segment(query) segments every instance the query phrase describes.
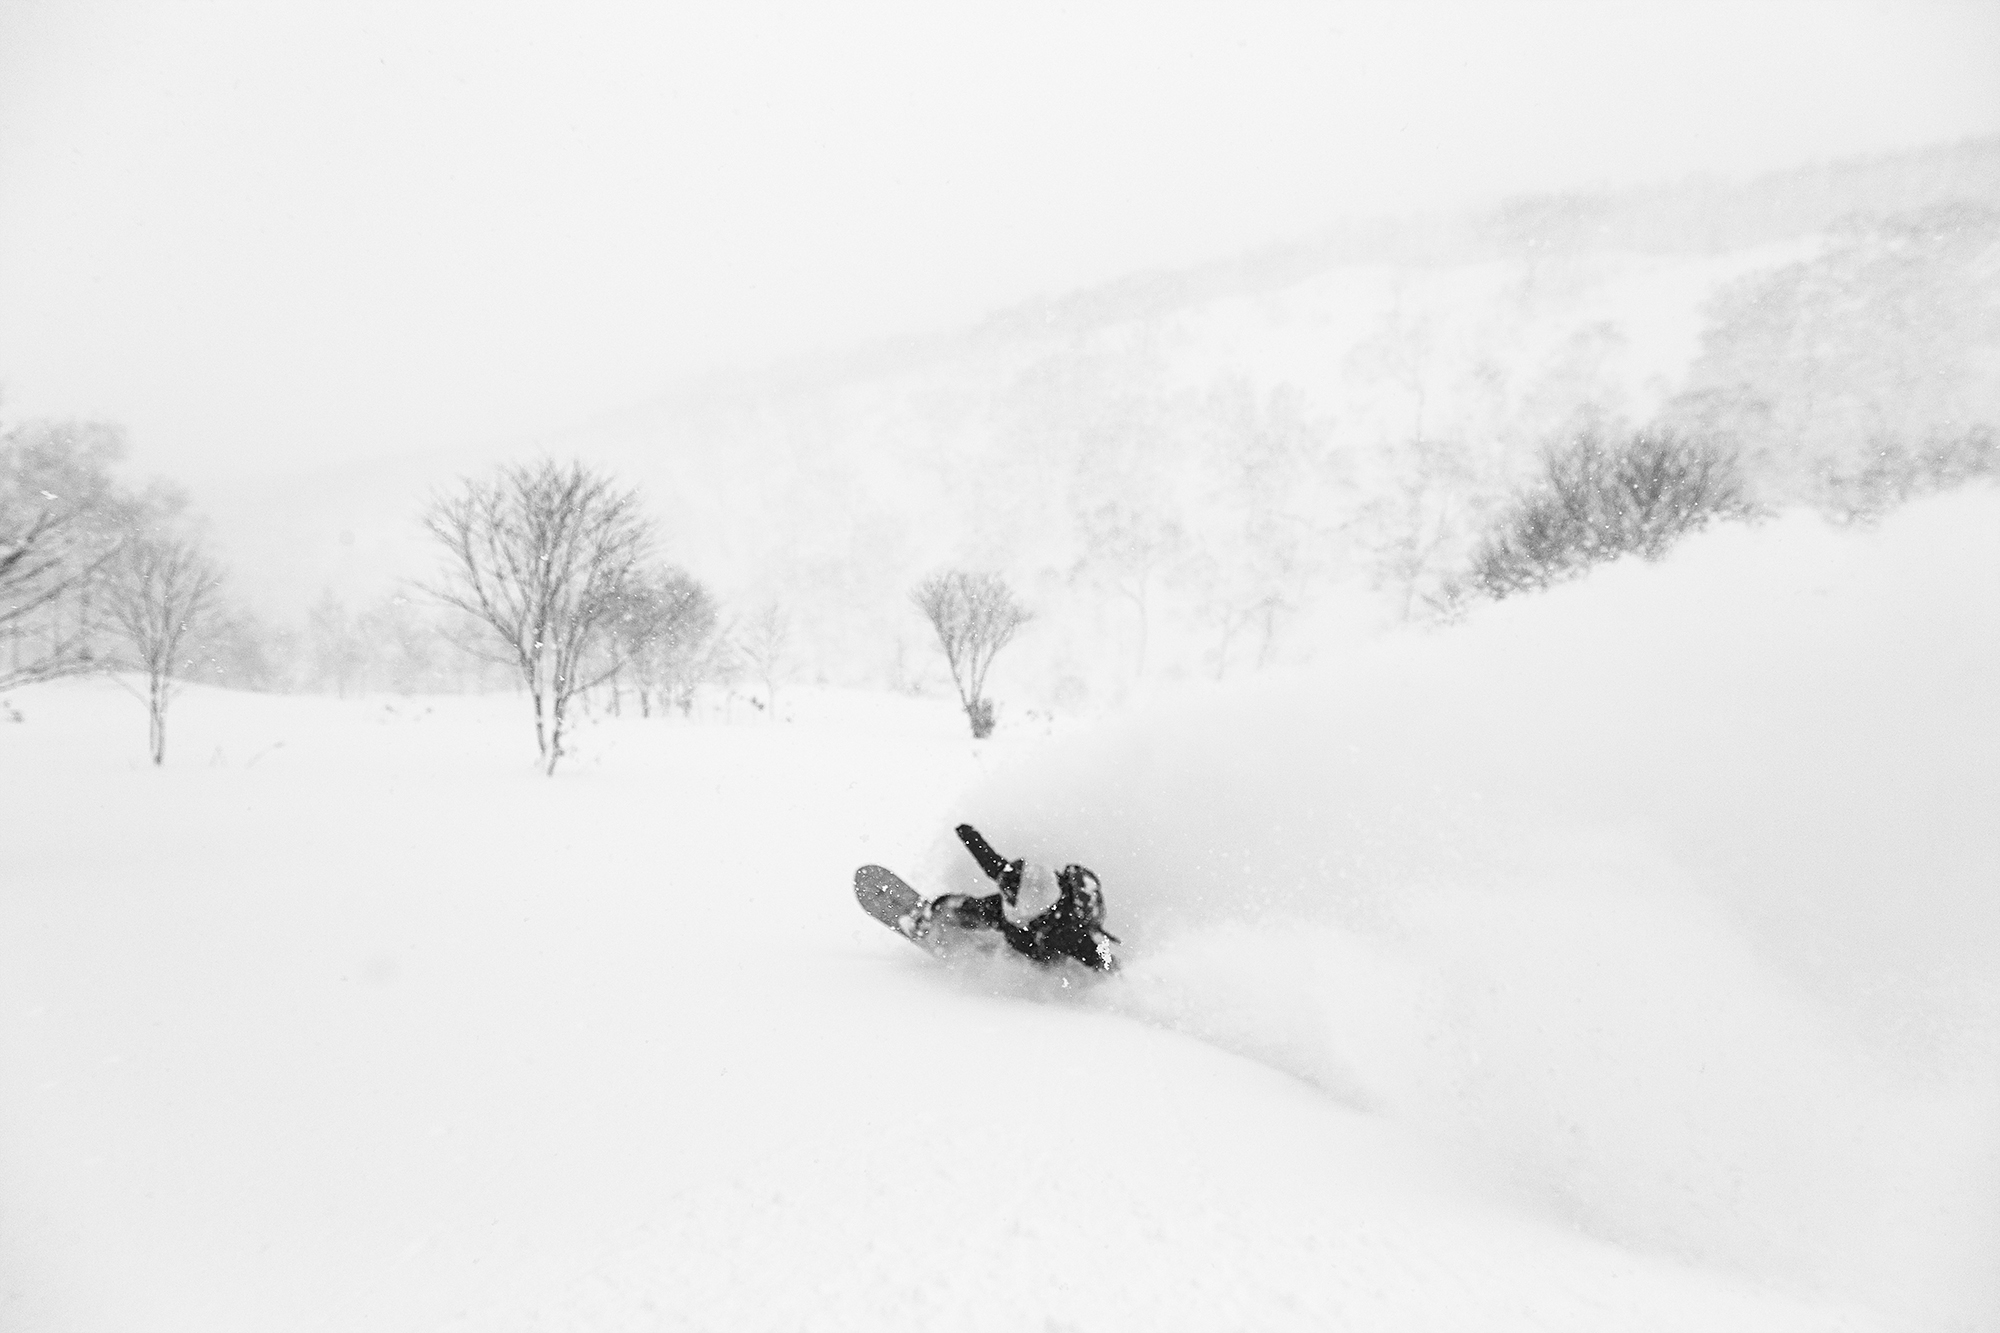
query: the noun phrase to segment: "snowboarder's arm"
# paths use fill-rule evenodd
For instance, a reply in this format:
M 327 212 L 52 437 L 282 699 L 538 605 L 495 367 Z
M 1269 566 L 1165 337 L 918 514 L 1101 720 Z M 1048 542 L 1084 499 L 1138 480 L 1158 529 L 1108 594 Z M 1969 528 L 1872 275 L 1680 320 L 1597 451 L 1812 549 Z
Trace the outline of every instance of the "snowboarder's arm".
M 977 830 L 969 824 L 962 824 L 956 827 L 956 833 L 987 876 L 997 881 L 1010 864 L 997 853 Z

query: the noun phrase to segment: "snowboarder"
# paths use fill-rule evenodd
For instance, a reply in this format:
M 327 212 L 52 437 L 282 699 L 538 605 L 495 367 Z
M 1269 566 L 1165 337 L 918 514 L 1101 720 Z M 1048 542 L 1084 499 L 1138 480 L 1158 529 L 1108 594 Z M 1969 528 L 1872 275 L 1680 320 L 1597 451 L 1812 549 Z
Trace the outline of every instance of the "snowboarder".
M 989 895 L 947 894 L 917 908 L 907 932 L 920 939 L 936 924 L 999 932 L 1013 949 L 1041 963 L 1067 956 L 1101 972 L 1114 972 L 1118 965 L 1110 946 L 1119 941 L 1103 928 L 1105 905 L 1100 881 L 1092 871 L 1073 863 L 1058 870 L 1044 864 L 1002 858 L 972 825 L 959 825 L 955 831 L 986 875 L 995 881 L 999 891 Z

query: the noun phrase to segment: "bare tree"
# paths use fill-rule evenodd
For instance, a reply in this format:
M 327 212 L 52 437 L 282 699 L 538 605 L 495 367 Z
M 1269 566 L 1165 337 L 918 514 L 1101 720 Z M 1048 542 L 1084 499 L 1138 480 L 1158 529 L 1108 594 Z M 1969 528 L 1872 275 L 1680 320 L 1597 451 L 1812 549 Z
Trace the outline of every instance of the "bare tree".
M 1408 434 L 1421 438 L 1431 424 L 1426 418 L 1431 392 L 1438 380 L 1437 338 L 1430 316 L 1405 312 L 1399 291 L 1395 306 L 1381 318 L 1373 334 L 1350 352 L 1345 363 L 1349 375 L 1363 381 L 1383 382 L 1408 396 L 1409 419 Z
M 1375 586 L 1393 595 L 1401 619 L 1411 620 L 1427 597 L 1448 578 L 1468 543 L 1467 530 L 1488 505 L 1487 489 L 1464 442 L 1444 437 L 1415 437 L 1382 449 L 1387 480 L 1382 493 L 1361 508 L 1361 546 L 1370 558 Z
M 0 433 L 0 634 L 7 638 L 7 657 L 0 661 L 0 688 L 81 671 L 93 665 L 94 594 L 124 535 L 136 520 L 136 505 L 114 484 L 107 469 L 123 453 L 123 439 L 117 428 L 99 423 L 29 422 Z
M 299 635 L 240 605 L 225 605 L 193 630 L 181 649 L 189 681 L 233 689 L 266 692 L 288 691 L 298 684 Z
M 370 638 L 361 622 L 331 588 L 327 588 L 308 610 L 307 636 L 313 680 L 322 688 L 331 684 L 340 699 L 361 683 L 370 664 Z
M 1133 606 L 1137 616 L 1137 640 L 1132 679 L 1144 678 L 1156 581 L 1182 559 L 1190 542 L 1179 520 L 1122 499 L 1101 504 L 1080 516 L 1081 538 L 1086 552 L 1077 569 L 1088 569 Z
M 1270 664 L 1279 621 L 1294 609 L 1281 592 L 1273 590 L 1255 590 L 1245 581 L 1227 581 L 1215 577 L 1203 592 L 1198 609 L 1217 634 L 1212 654 L 1215 681 L 1225 680 L 1238 640 L 1255 636 L 1255 651 L 1251 661 L 1258 670 Z
M 150 754 L 155 765 L 163 764 L 166 741 L 166 714 L 176 689 L 176 678 L 186 674 L 188 666 L 182 655 L 190 640 L 206 630 L 219 611 L 220 569 L 192 541 L 176 537 L 141 535 L 129 538 L 118 548 L 105 589 L 106 618 L 120 641 L 120 650 L 108 664 L 144 674 L 146 685 L 142 698 L 148 709 Z
M 439 646 L 447 641 L 433 617 L 423 615 L 406 594 L 388 594 L 355 619 L 367 652 L 367 663 L 374 687 L 387 689 L 404 696 L 438 688 Z
M 994 708 L 984 694 L 985 679 L 994 659 L 1032 614 L 1017 603 L 1011 590 L 998 574 L 951 571 L 928 578 L 911 591 L 912 600 L 933 626 L 976 740 L 990 735 L 995 725 Z
M 642 717 L 650 717 L 656 700 L 662 708 L 678 704 L 684 713 L 691 709 L 693 692 L 705 679 L 712 664 L 718 618 L 716 603 L 705 587 L 682 569 L 663 565 L 633 578 L 624 596 L 614 626 L 639 701 Z
M 790 616 L 782 607 L 775 602 L 766 606 L 737 637 L 738 648 L 747 666 L 765 686 L 765 704 L 771 716 L 776 717 L 776 692 L 778 680 L 787 668 L 790 654 Z
M 713 684 L 731 692 L 743 674 L 743 662 L 733 635 L 726 627 L 706 636 L 671 658 L 667 681 L 671 699 L 684 718 L 691 714 L 696 693 L 703 684 Z
M 1210 653 L 1216 680 L 1224 679 L 1240 655 L 1260 670 L 1275 656 L 1279 625 L 1313 602 L 1313 584 L 1344 540 L 1350 504 L 1349 452 L 1332 450 L 1332 425 L 1310 414 L 1294 389 L 1275 390 L 1261 398 L 1239 377 L 1218 379 L 1203 401 L 1208 444 L 1199 476 L 1203 502 L 1189 518 L 1198 525 L 1189 535 L 1189 553 L 1174 572 L 1191 595 L 1194 614 L 1215 635 Z
M 624 595 L 652 541 L 652 525 L 642 515 L 636 493 L 616 487 L 608 477 L 574 462 L 564 467 L 545 460 L 533 465 L 502 467 L 490 481 L 465 480 L 457 493 L 436 497 L 423 518 L 426 528 L 446 549 L 450 557 L 443 583 L 429 590 L 444 603 L 468 613 L 492 632 L 483 640 L 496 659 L 512 664 L 533 702 L 538 749 L 551 776 L 562 754 L 563 729 L 571 699 L 617 672 L 626 660 L 610 631 Z
M 655 656 L 662 702 L 677 707 L 685 718 L 691 711 L 696 690 L 706 681 L 728 674 L 731 651 L 725 637 L 718 633 L 719 611 L 715 600 L 700 583 L 679 570 L 668 569 L 658 579 L 661 604 L 661 628 L 655 639 Z

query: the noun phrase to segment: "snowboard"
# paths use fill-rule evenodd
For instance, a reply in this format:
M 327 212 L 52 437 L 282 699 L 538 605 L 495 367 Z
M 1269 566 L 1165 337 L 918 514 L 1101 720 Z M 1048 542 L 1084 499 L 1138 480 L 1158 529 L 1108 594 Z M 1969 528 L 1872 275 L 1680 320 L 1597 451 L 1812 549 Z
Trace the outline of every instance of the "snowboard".
M 929 900 L 893 872 L 878 865 L 865 865 L 855 872 L 855 897 L 867 913 L 935 957 L 951 963 L 974 957 L 993 957 L 1008 951 L 1004 940 L 997 932 L 969 929 L 946 922 L 927 920 L 921 911 Z
M 893 872 L 879 865 L 865 865 L 855 872 L 855 894 L 864 911 L 885 925 L 917 943 L 923 943 L 921 937 L 913 931 L 913 913 L 917 913 L 928 900 Z

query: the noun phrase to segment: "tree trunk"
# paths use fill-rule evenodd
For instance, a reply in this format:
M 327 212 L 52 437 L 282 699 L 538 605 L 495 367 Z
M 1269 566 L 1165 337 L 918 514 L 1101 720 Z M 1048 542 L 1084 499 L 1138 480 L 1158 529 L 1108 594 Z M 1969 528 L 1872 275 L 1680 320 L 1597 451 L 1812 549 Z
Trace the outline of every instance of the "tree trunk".
M 552 725 L 549 744 L 546 754 L 546 775 L 553 776 L 558 762 L 562 754 L 561 744 L 568 696 L 559 692 L 553 702 L 552 711 Z
M 1149 593 L 1146 574 L 1141 574 L 1133 587 L 1128 588 L 1121 586 L 1119 590 L 1133 603 L 1138 615 L 1138 639 L 1134 672 L 1134 683 L 1144 678 L 1149 632 Z
M 1268 666 L 1271 659 L 1275 636 L 1275 615 L 1277 607 L 1274 603 L 1267 602 L 1263 608 L 1262 617 L 1262 636 L 1256 665 L 1260 670 Z
M 1220 640 L 1217 652 L 1217 663 L 1214 679 L 1218 682 L 1223 681 L 1226 675 L 1230 651 L 1237 634 L 1243 622 L 1239 620 L 1233 607 L 1225 607 L 1222 614 L 1222 624 Z
M 164 678 L 154 674 L 149 680 L 149 744 L 152 760 L 156 767 L 163 765 L 166 739 L 165 725 L 166 699 Z

